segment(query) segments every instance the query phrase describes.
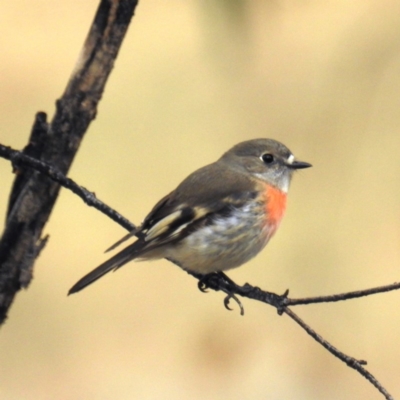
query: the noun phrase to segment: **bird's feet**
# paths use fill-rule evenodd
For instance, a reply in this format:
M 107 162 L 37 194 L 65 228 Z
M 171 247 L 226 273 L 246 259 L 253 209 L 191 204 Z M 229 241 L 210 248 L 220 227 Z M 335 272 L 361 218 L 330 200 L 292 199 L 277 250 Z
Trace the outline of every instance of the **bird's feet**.
M 236 295 L 237 289 L 241 289 L 242 287 L 238 285 L 225 274 L 222 272 L 215 272 L 204 275 L 199 278 L 198 287 L 201 292 L 206 293 L 209 288 L 216 290 L 221 290 L 228 295 L 224 298 L 224 305 L 227 310 L 232 310 L 229 305 L 231 299 L 233 299 L 238 305 L 240 309 L 240 314 L 244 316 L 244 308 L 241 302 Z

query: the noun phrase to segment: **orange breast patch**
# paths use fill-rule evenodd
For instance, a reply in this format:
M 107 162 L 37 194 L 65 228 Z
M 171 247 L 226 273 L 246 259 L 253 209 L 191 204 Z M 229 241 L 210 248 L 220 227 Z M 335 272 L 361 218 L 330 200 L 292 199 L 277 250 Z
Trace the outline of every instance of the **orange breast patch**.
M 266 196 L 267 200 L 266 209 L 269 221 L 271 223 L 279 224 L 284 214 L 286 207 L 287 194 L 278 189 L 271 186 L 267 185 L 266 192 Z

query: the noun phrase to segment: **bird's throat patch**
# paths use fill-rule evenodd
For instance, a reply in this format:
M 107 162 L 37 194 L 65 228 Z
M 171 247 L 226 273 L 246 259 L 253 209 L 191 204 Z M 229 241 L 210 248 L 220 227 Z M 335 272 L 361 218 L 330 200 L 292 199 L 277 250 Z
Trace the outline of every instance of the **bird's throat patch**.
M 286 209 L 286 205 L 287 195 L 286 193 L 278 189 L 271 186 L 266 187 L 266 194 L 267 200 L 266 205 L 266 209 L 269 221 L 272 223 L 279 224 L 284 214 Z

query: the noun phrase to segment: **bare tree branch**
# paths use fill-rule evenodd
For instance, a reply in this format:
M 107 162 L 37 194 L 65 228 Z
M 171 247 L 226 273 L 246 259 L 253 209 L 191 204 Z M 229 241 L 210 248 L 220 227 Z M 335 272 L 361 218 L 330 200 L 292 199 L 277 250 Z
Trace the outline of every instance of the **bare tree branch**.
M 205 276 L 187 271 L 191 275 L 199 280 L 198 287 L 204 292 L 208 289 L 225 292 L 226 296 L 224 300 L 225 307 L 229 309 L 229 303 L 232 298 L 239 305 L 242 316 L 245 310 L 237 296 L 245 297 L 268 304 L 276 308 L 279 315 L 286 314 L 305 330 L 309 335 L 333 355 L 365 377 L 387 400 L 393 400 L 393 398 L 377 379 L 364 367 L 368 362 L 347 355 L 335 347 L 315 331 L 291 310 L 288 306 L 301 305 L 346 300 L 400 289 L 400 283 L 335 295 L 295 299 L 288 298 L 289 290 L 282 295 L 268 292 L 247 283 L 240 287 L 223 273 L 213 273 Z M 31 157 L 0 144 L 0 156 L 13 162 L 14 167 L 26 166 L 36 170 L 59 183 L 79 196 L 86 203 L 94 207 L 134 234 L 135 226 L 118 213 L 96 198 L 93 194 L 66 177 L 58 170 L 44 162 L 36 160 Z
M 63 95 L 56 103 L 56 111 L 51 123 L 47 123 L 45 113 L 38 113 L 32 130 L 30 139 L 24 153 L 51 165 L 66 176 L 83 137 L 91 121 L 95 118 L 99 102 L 137 4 L 137 0 L 101 0 L 93 22 L 77 63 Z M 59 192 L 60 185 L 46 176 L 25 167 L 16 169 L 17 176 L 10 197 L 5 230 L 0 241 L 0 325 L 4 322 L 9 308 L 16 294 L 20 289 L 28 286 L 31 280 L 34 261 L 43 246 L 41 238 L 43 228 L 49 217 Z

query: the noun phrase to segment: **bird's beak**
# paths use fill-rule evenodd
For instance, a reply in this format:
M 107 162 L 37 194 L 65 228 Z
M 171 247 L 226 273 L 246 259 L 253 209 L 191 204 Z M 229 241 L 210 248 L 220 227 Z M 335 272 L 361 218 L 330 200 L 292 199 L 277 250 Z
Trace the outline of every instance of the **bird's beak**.
M 291 163 L 286 165 L 291 169 L 302 169 L 311 167 L 313 166 L 309 163 L 295 160 Z

